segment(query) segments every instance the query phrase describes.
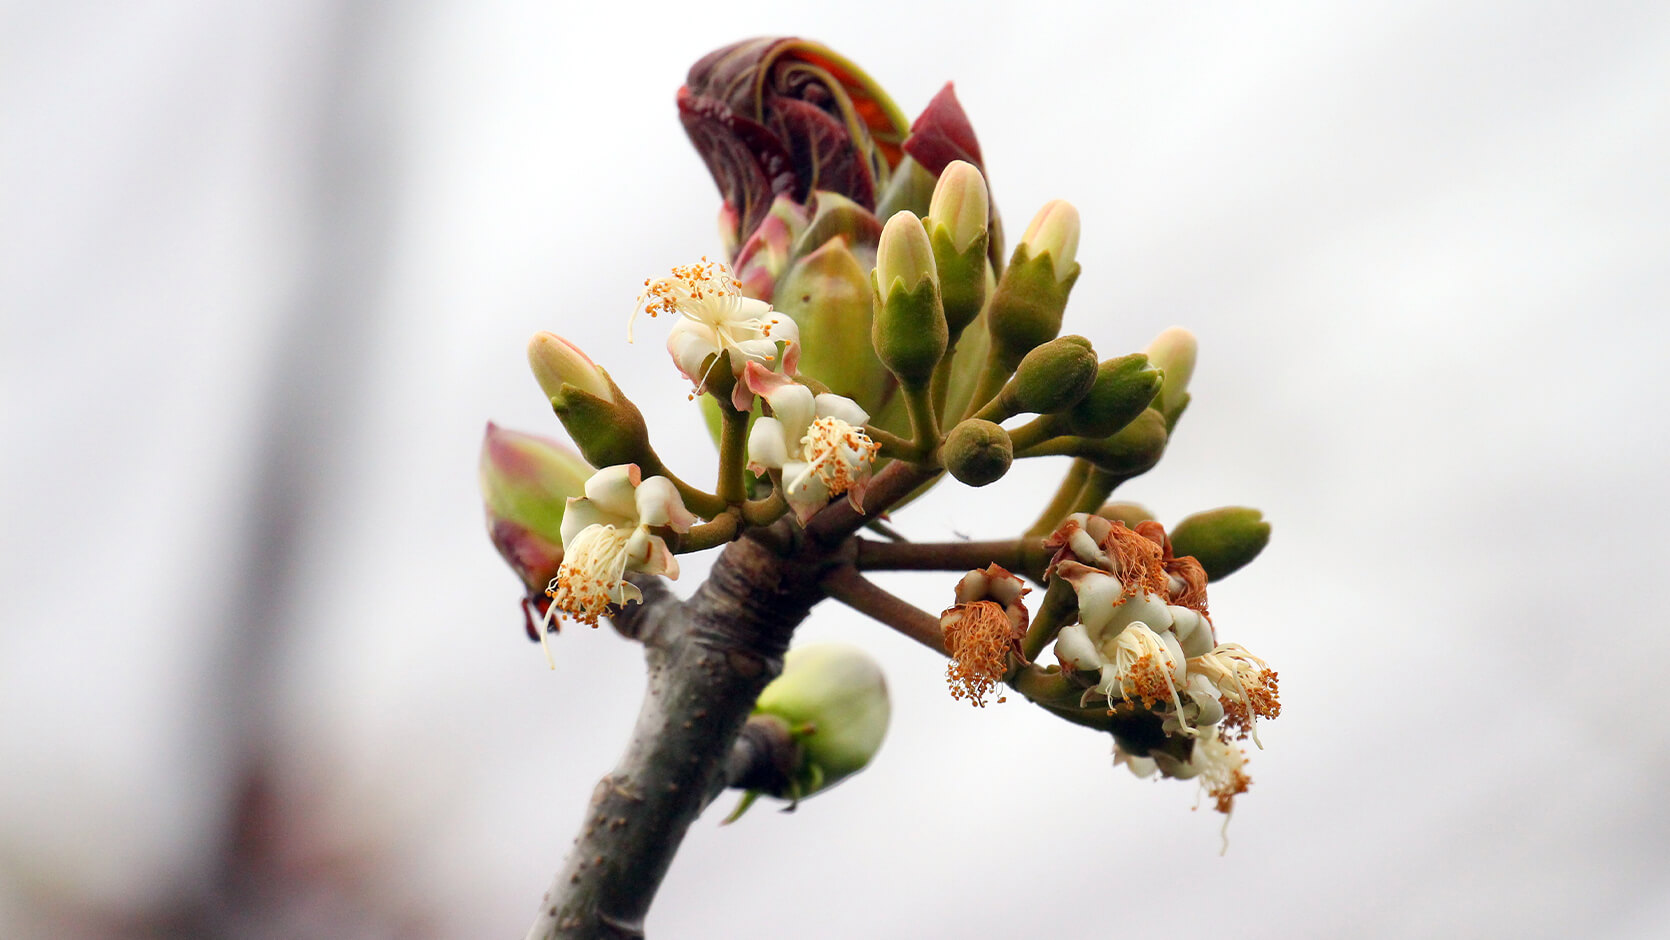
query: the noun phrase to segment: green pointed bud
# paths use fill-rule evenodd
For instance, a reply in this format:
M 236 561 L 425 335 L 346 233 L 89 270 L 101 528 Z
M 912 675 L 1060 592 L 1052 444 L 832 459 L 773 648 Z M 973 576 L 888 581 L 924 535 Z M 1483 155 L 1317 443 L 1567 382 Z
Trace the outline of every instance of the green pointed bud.
M 554 333 L 543 331 L 532 336 L 527 349 L 528 361 L 535 377 L 548 398 L 557 396 L 565 383 L 597 397 L 609 399 L 612 394 L 612 384 L 597 365 L 578 347 Z
M 1021 243 L 1016 248 L 992 298 L 987 314 L 994 347 L 1001 351 L 1003 363 L 1012 371 L 1026 353 L 1059 335 L 1067 299 L 1081 269 L 1075 260 L 1079 237 L 1078 213 L 1070 204 L 1057 200 L 1047 205 L 1033 221 Z
M 948 345 L 948 330 L 940 298 L 938 276 L 931 245 L 919 219 L 909 211 L 895 214 L 884 227 L 878 247 L 877 263 L 872 275 L 874 312 L 872 342 L 880 360 L 907 386 L 925 387 Z
M 1102 362 L 1097 368 L 1094 381 L 1088 393 L 1064 413 L 1065 423 L 1072 433 L 1087 438 L 1106 438 L 1129 424 L 1146 410 L 1161 386 L 1162 373 L 1151 367 L 1145 354 L 1136 353 Z
M 1007 472 L 1013 460 L 1013 448 L 1008 433 L 993 422 L 972 417 L 957 424 L 946 437 L 941 447 L 941 458 L 946 468 L 954 478 L 968 486 L 977 487 L 984 486 L 1002 478 Z
M 1134 530 L 1141 522 L 1151 521 L 1155 518 L 1152 513 L 1140 504 L 1132 502 L 1108 502 L 1096 511 L 1096 515 L 1103 518 L 1124 523 L 1126 527 Z
M 1076 274 L 1076 258 L 1080 237 L 1080 219 L 1077 209 L 1065 200 L 1052 200 L 1037 213 L 1023 235 L 1020 245 L 1029 247 L 1028 254 L 1032 257 L 1048 255 L 1052 260 L 1055 279 L 1059 283 Z
M 1201 564 L 1211 581 L 1216 581 L 1229 575 L 1252 561 L 1268 543 L 1272 529 L 1259 510 L 1245 507 L 1225 507 L 1190 515 L 1169 531 L 1175 556 L 1193 555 Z
M 890 705 L 885 680 L 879 665 L 863 649 L 843 644 L 818 644 L 793 649 L 785 656 L 783 673 L 760 693 L 750 723 L 761 717 L 780 721 L 798 748 L 782 786 L 766 791 L 781 798 L 801 799 L 826 789 L 866 767 L 882 744 L 890 718 Z
M 972 164 L 958 160 L 950 163 L 940 177 L 934 192 L 928 216 L 923 222 L 930 237 L 940 281 L 943 305 L 950 335 L 957 336 L 979 315 L 987 296 L 987 223 L 990 211 L 989 198 L 983 177 Z
M 1035 348 L 1022 359 L 1006 393 L 1020 413 L 1052 414 L 1066 410 L 1084 399 L 1097 384 L 1099 369 L 1095 354 L 1083 337 L 1071 336 L 1057 338 Z
M 503 429 L 489 422 L 484 438 L 479 463 L 479 482 L 491 541 L 531 594 L 541 592 L 557 572 L 563 556 L 561 529 L 567 498 L 584 496 L 584 484 L 594 469 L 564 445 L 546 437 Z
M 646 475 L 653 475 L 662 465 L 651 446 L 646 424 L 641 413 L 606 374 L 601 373 L 609 385 L 602 396 L 566 383 L 550 400 L 553 409 L 587 461 L 598 468 L 636 463 Z
M 895 387 L 895 379 L 878 357 L 870 339 L 873 303 L 867 268 L 853 252 L 846 237 L 832 236 L 825 244 L 799 259 L 779 281 L 774 300 L 775 309 L 793 319 L 799 328 L 801 353 L 797 372 L 823 382 L 833 392 L 851 399 L 870 414 L 879 414 Z
M 1151 364 L 1163 371 L 1164 379 L 1155 406 L 1173 423 L 1186 401 L 1188 385 L 1194 370 L 1198 346 L 1195 336 L 1183 327 L 1171 327 L 1161 333 L 1149 346 L 1146 352 Z
M 1121 478 L 1130 478 L 1145 472 L 1157 464 L 1163 455 L 1167 439 L 1166 421 L 1158 412 L 1148 408 L 1124 426 L 1118 433 L 1103 439 L 1073 438 L 1068 452 L 1075 456 L 1084 458 L 1097 468 Z

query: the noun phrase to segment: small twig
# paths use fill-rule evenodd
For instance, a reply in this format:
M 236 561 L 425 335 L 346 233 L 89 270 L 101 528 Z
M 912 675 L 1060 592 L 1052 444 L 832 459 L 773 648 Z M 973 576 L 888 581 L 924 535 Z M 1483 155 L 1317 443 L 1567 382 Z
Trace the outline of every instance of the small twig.
M 857 548 L 855 566 L 861 570 L 909 570 L 958 571 L 980 569 L 994 563 L 1012 572 L 1025 574 L 1038 580 L 1046 560 L 1042 539 L 1030 538 L 1007 540 L 930 543 L 911 542 L 891 543 L 860 538 L 856 540 Z
M 942 655 L 946 655 L 943 636 L 938 617 L 920 609 L 874 584 L 849 565 L 839 565 L 825 573 L 820 585 L 831 597 L 919 642 Z

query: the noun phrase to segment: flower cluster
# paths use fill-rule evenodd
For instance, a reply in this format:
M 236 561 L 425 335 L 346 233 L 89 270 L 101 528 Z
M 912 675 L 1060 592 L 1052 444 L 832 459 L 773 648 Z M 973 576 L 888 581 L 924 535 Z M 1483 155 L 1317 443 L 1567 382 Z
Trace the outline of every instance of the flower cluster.
M 1203 776 L 1220 809 L 1226 810 L 1246 785 L 1238 750 L 1229 741 L 1256 734 L 1256 718 L 1275 718 L 1280 711 L 1276 673 L 1239 644 L 1218 644 L 1207 607 L 1206 572 L 1193 557 L 1176 557 L 1162 525 L 1148 520 L 1133 528 L 1098 516 L 1071 515 L 1046 543 L 1054 552 L 1050 573 L 1074 587 L 1080 621 L 1060 629 L 1054 651 L 1062 666 L 1089 686 L 1084 695 L 1104 697 L 1110 709 L 1125 703 L 1160 715 L 1165 733 L 1194 739 L 1189 759 L 1182 761 L 1158 751 L 1133 760 L 1153 760 L 1153 764 L 1133 763 L 1133 769 L 1158 769 L 1172 777 Z

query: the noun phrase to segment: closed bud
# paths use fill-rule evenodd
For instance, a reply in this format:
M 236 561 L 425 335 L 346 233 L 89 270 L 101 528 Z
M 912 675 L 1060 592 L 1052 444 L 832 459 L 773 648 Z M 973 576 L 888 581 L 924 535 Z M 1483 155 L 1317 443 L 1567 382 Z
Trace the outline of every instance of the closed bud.
M 497 549 L 531 594 L 539 594 L 556 574 L 562 559 L 561 525 L 568 498 L 581 496 L 594 469 L 564 445 L 546 437 L 503 429 L 489 422 L 484 438 L 479 463 L 479 480 L 490 538 Z
M 1175 556 L 1193 556 L 1200 562 L 1210 580 L 1215 582 L 1251 562 L 1268 543 L 1271 527 L 1259 510 L 1245 507 L 1225 507 L 1191 515 L 1180 522 L 1169 532 Z
M 946 437 L 941 449 L 941 458 L 946 468 L 953 477 L 968 486 L 979 487 L 995 482 L 1007 473 L 1013 458 L 1013 448 L 1008 433 L 994 422 L 971 417 L 957 424 Z
M 1164 378 L 1155 406 L 1173 423 L 1186 402 L 1188 385 L 1194 370 L 1198 346 L 1195 336 L 1183 327 L 1171 327 L 1159 334 L 1146 351 L 1150 363 L 1164 372 Z
M 532 372 L 548 398 L 559 394 L 565 384 L 606 400 L 611 400 L 613 385 L 600 368 L 579 348 L 556 334 L 543 331 L 535 334 L 529 343 L 527 353 Z
M 874 319 L 872 325 L 872 342 L 880 360 L 907 386 L 925 387 L 948 345 L 949 335 L 940 297 L 938 277 L 931 246 L 919 219 L 910 212 L 896 213 L 883 228 L 873 278 Z
M 939 179 L 925 224 L 933 249 L 948 329 L 952 336 L 958 336 L 980 313 L 987 297 L 987 225 L 990 209 L 984 178 L 972 164 L 958 160 L 949 164 Z
M 1005 362 L 1012 370 L 1026 353 L 1058 336 L 1069 293 L 1081 270 L 1076 261 L 1079 232 L 1078 213 L 1070 204 L 1057 200 L 1045 206 L 1033 221 L 1013 255 L 992 298 L 987 316 L 994 346 L 1002 353 Z
M 1098 364 L 1094 381 L 1088 393 L 1065 413 L 1066 425 L 1074 434 L 1089 438 L 1103 438 L 1115 433 L 1141 415 L 1153 400 L 1161 384 L 1162 374 L 1150 365 L 1145 355 L 1139 353 L 1108 360 Z
M 786 196 L 779 196 L 746 243 L 735 254 L 733 268 L 744 296 L 771 302 L 777 279 L 788 266 L 795 242 L 808 225 L 809 218 L 806 208 Z
M 1009 394 L 1019 412 L 1050 414 L 1062 411 L 1074 405 L 1090 393 L 1097 382 L 1099 369 L 1095 354 L 1081 336 L 1057 337 L 1034 349 L 1023 358 L 1010 383 Z
M 879 665 L 863 649 L 843 644 L 818 644 L 793 649 L 785 656 L 783 673 L 759 694 L 751 724 L 763 719 L 783 730 L 797 747 L 778 786 L 763 785 L 755 788 L 781 798 L 801 799 L 831 787 L 865 767 L 880 748 L 890 720 L 890 705 L 885 680 Z
M 1103 439 L 1073 439 L 1077 442 L 1067 451 L 1075 456 L 1082 457 L 1098 469 L 1123 479 L 1138 475 L 1155 466 L 1163 455 L 1167 439 L 1167 432 L 1164 418 L 1156 411 L 1148 409 L 1126 424 L 1118 433 Z
M 586 460 L 594 466 L 605 467 L 627 464 L 635 464 L 654 475 L 662 465 L 650 444 L 648 429 L 641 413 L 610 380 L 606 395 L 597 395 L 568 384 L 551 397 L 552 408 Z
M 1019 246 L 1027 248 L 1029 257 L 1049 256 L 1055 278 L 1060 283 L 1077 272 L 1076 258 L 1080 237 L 1080 221 L 1077 209 L 1065 200 L 1052 200 L 1037 213 L 1023 235 Z
M 1127 528 L 1135 530 L 1137 526 L 1143 522 L 1151 521 L 1155 518 L 1152 513 L 1140 504 L 1132 502 L 1108 502 L 1096 511 L 1096 516 L 1113 521 L 1122 522 Z

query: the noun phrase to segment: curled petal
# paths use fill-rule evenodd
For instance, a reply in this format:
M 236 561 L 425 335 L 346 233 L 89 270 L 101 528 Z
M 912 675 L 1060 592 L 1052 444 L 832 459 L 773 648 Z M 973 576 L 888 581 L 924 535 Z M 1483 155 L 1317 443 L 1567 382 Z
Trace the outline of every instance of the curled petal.
M 1092 671 L 1098 670 L 1103 664 L 1095 645 L 1091 642 L 1084 627 L 1079 624 L 1071 624 L 1061 629 L 1058 634 L 1055 646 L 1055 655 L 1062 664 L 1077 670 Z
M 855 402 L 849 398 L 831 393 L 822 393 L 814 396 L 815 412 L 818 417 L 831 417 L 836 418 L 856 427 L 860 427 L 869 421 L 869 414 Z
M 585 484 L 586 498 L 592 501 L 602 511 L 627 519 L 636 518 L 634 492 L 641 482 L 641 473 L 636 464 L 623 464 L 600 469 Z
M 636 517 L 641 525 L 652 526 L 668 526 L 680 532 L 688 531 L 697 521 L 696 516 L 687 510 L 675 486 L 666 476 L 654 476 L 639 485 L 636 492 Z

